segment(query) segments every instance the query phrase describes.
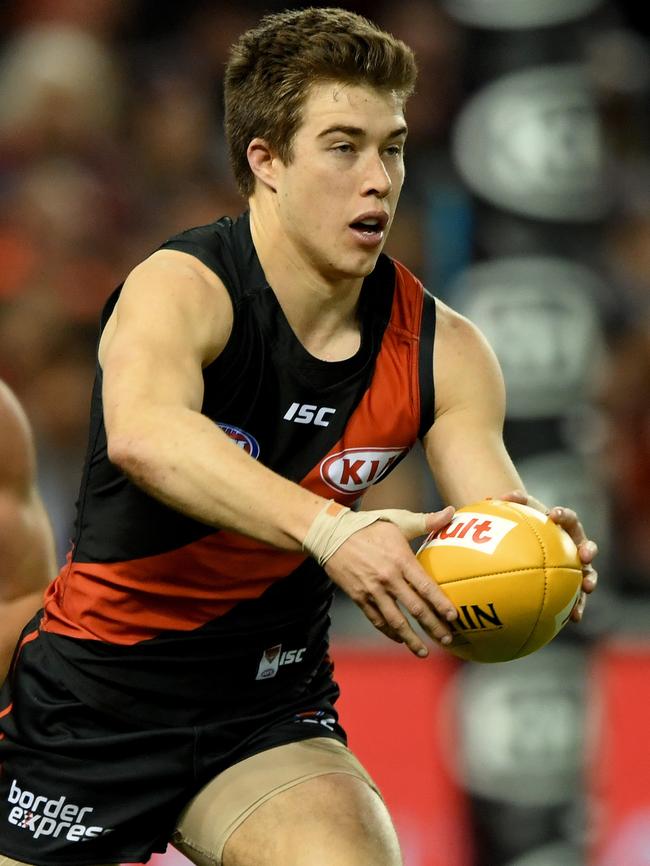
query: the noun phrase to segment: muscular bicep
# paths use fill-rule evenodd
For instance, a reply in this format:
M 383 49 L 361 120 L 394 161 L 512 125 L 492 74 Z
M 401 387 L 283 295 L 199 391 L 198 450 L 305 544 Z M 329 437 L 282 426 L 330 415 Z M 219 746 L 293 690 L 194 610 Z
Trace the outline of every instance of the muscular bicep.
M 105 328 L 100 344 L 99 359 L 103 372 L 103 396 L 105 421 L 108 435 L 117 427 L 127 426 L 132 413 L 145 414 L 148 408 L 183 408 L 200 411 L 203 395 L 202 368 L 216 358 L 228 339 L 232 323 L 232 308 L 226 290 L 214 274 L 187 254 L 174 251 L 160 251 L 137 267 L 125 283 L 114 311 Z
M 436 392 L 436 408 L 434 424 L 424 438 L 425 453 L 440 492 L 445 501 L 458 506 L 490 496 L 495 496 L 515 488 L 524 488 L 504 445 L 502 436 L 505 411 L 505 388 L 496 356 L 479 330 L 469 321 L 438 302 L 438 320 L 434 358 L 434 376 Z

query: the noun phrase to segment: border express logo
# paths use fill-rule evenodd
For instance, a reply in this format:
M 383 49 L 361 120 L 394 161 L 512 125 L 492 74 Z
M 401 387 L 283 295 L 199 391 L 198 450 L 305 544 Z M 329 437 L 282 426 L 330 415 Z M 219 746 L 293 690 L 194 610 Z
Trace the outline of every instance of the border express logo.
M 260 451 L 260 446 L 256 439 L 250 434 L 238 427 L 217 421 L 217 426 L 239 447 L 241 448 L 254 459 L 258 458 Z
M 7 800 L 11 808 L 7 819 L 8 823 L 28 832 L 36 839 L 42 836 L 52 836 L 64 838 L 72 842 L 84 841 L 112 832 L 98 825 L 89 825 L 94 808 L 90 806 L 80 806 L 68 801 L 66 797 L 52 798 L 34 793 L 25 788 L 21 789 L 16 780 L 13 778 Z
M 321 477 L 326 484 L 338 492 L 347 493 L 357 493 L 382 480 L 409 450 L 406 446 L 401 448 L 352 448 L 335 453 L 324 460 L 321 464 L 320 471 Z

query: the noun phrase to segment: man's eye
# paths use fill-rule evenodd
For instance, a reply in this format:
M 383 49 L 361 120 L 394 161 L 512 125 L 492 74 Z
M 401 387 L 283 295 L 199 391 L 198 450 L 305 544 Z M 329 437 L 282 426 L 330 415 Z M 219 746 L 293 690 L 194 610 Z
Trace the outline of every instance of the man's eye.
M 402 145 L 391 145 L 386 148 L 386 154 L 393 156 L 399 156 L 402 152 Z
M 334 150 L 341 153 L 351 153 L 353 149 L 352 145 L 348 143 L 342 143 L 334 146 Z

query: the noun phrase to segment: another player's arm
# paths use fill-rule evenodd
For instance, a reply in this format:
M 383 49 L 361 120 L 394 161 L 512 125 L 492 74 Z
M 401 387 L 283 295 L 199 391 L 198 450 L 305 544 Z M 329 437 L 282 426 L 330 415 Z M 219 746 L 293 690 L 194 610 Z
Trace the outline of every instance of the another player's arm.
M 434 356 L 436 399 L 436 415 L 434 424 L 424 438 L 425 452 L 443 500 L 459 506 L 490 497 L 499 497 L 530 504 L 550 514 L 551 518 L 565 528 L 577 544 L 584 568 L 583 590 L 588 593 L 595 588 L 596 576 L 591 563 L 597 551 L 596 545 L 588 539 L 575 512 L 563 507 L 548 508 L 527 494 L 505 447 L 502 434 L 505 415 L 505 388 L 500 368 L 494 352 L 476 326 L 438 301 L 438 319 Z M 579 619 L 584 605 L 583 598 L 574 611 L 574 619 Z
M 0 381 L 0 427 L 2 434 L 0 441 L 0 681 L 4 679 L 20 631 L 42 605 L 44 591 L 55 572 L 56 565 L 54 540 L 50 524 L 36 486 L 36 460 L 31 431 L 25 414 L 11 391 Z
M 232 306 L 226 289 L 213 273 L 191 256 L 175 251 L 160 251 L 136 268 L 128 278 L 101 340 L 99 357 L 103 372 L 103 400 L 109 459 L 142 488 L 171 507 L 209 525 L 236 531 L 286 550 L 299 552 L 311 526 L 328 501 L 266 468 L 235 445 L 211 420 L 201 414 L 203 395 L 202 368 L 214 360 L 225 347 L 232 328 Z M 354 532 L 326 562 L 328 576 L 357 603 L 375 626 L 404 643 L 415 653 L 426 655 L 428 649 L 396 605 L 398 600 L 415 616 L 428 634 L 438 640 L 449 634 L 444 618 L 455 613 L 447 598 L 427 577 L 414 558 L 403 532 L 392 523 L 382 521 Z M 451 510 L 425 516 L 425 532 L 444 526 L 451 517 Z

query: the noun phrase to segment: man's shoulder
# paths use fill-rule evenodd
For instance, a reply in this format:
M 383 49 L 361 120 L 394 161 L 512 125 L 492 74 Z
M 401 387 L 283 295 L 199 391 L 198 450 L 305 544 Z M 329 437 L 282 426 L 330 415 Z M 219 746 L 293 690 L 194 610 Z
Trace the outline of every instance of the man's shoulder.
M 225 247 L 245 244 L 250 236 L 249 221 L 249 215 L 247 211 L 236 217 L 222 216 L 210 223 L 188 227 L 166 238 L 159 247 L 162 249 L 182 245 L 192 245 L 217 252 Z
M 225 285 L 231 295 L 238 296 L 251 274 L 255 272 L 256 258 L 251 236 L 248 211 L 235 218 L 225 216 L 207 224 L 188 228 L 170 237 L 160 245 L 156 252 L 175 251 L 186 253 L 199 261 Z
M 226 239 L 231 235 L 233 228 L 237 223 L 241 217 L 234 219 L 229 216 L 223 216 L 209 223 L 188 227 L 168 237 L 163 242 L 162 246 L 171 242 L 180 241 L 202 242 L 207 243 Z

